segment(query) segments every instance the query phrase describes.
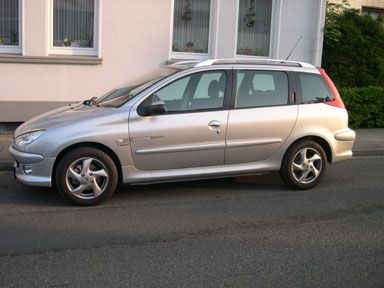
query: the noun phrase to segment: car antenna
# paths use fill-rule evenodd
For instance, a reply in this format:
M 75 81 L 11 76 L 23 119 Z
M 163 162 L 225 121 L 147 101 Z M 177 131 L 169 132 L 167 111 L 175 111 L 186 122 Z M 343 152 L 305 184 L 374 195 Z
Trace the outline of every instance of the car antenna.
M 291 55 L 301 40 L 302 40 L 303 36 L 302 34 L 296 42 L 289 54 L 285 60 L 288 60 Z

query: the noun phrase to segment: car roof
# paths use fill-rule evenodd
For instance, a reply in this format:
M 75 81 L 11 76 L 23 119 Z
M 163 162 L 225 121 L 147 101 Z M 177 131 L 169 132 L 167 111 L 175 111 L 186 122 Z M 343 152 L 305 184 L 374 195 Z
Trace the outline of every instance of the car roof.
M 260 65 L 267 66 L 279 66 L 288 67 L 317 68 L 311 64 L 303 62 L 295 61 L 291 61 L 275 59 L 241 59 L 237 58 L 235 59 L 209 59 L 201 61 L 197 60 L 183 61 L 176 62 L 171 65 L 180 69 L 185 69 L 197 67 L 202 67 L 222 65 L 247 66 L 256 66 Z

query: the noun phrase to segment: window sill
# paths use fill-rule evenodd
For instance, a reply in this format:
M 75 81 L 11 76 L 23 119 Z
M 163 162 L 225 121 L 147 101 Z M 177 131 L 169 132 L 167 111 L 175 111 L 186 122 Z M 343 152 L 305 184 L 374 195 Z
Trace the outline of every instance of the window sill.
M 76 65 L 98 65 L 102 64 L 102 58 L 86 56 L 69 56 L 65 55 L 65 56 L 60 55 L 40 56 L 28 56 L 9 54 L 0 54 L 0 63 L 9 63 L 32 64 L 53 64 Z

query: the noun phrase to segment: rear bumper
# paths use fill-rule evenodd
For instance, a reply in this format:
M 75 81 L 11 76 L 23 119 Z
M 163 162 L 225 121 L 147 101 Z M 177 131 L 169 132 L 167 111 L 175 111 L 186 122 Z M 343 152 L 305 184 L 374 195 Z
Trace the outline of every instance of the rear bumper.
M 333 162 L 336 162 L 349 159 L 353 156 L 352 148 L 355 141 L 356 135 L 355 131 L 351 129 L 348 128 L 343 130 L 335 132 L 332 138 L 333 146 Z
M 15 160 L 14 167 L 15 177 L 21 182 L 28 185 L 37 186 L 51 187 L 51 176 L 55 158 L 45 158 L 41 155 L 37 154 L 22 152 L 16 150 L 11 146 L 9 149 L 10 154 Z

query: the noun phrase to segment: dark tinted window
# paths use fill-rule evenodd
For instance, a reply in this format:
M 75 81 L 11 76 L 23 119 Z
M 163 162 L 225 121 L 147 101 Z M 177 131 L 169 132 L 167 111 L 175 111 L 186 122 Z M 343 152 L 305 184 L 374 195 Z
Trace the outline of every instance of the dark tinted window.
M 280 105 L 284 105 L 288 103 L 288 78 L 286 73 L 277 71 L 259 71 L 246 70 L 237 72 L 237 95 L 236 108 L 246 108 Z
M 305 73 L 301 73 L 299 76 L 299 83 L 301 87 L 301 103 L 305 104 L 314 103 L 320 103 L 332 100 L 332 95 L 329 89 L 322 78 L 321 75 Z

